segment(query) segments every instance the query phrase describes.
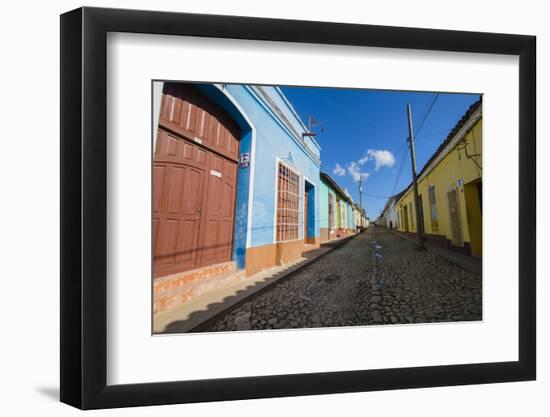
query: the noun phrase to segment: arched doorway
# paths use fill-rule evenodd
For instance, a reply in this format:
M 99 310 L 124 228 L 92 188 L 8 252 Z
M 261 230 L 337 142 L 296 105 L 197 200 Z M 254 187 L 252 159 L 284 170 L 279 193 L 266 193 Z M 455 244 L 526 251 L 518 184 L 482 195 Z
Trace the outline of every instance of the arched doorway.
M 162 96 L 157 137 L 154 155 L 153 188 L 153 268 L 155 277 L 186 271 L 231 260 L 235 214 L 235 202 L 237 186 L 237 165 L 241 132 L 239 126 L 226 111 L 193 85 L 181 83 L 165 83 Z

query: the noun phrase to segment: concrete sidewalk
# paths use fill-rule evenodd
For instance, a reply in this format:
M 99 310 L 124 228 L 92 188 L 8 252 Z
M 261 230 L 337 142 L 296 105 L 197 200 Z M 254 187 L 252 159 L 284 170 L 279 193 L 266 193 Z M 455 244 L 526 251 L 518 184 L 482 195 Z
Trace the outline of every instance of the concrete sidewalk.
M 456 251 L 439 246 L 428 241 L 424 242 L 426 248 L 431 251 L 445 258 L 449 261 L 459 266 L 465 270 L 473 273 L 482 276 L 482 258 L 465 255 Z M 382 227 L 381 229 L 401 238 L 418 244 L 417 238 Z

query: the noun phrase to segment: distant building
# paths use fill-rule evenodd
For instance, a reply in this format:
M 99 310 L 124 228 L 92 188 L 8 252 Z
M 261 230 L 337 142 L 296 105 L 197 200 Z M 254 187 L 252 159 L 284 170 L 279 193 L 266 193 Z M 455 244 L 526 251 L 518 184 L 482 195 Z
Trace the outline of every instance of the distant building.
M 482 102 L 478 101 L 472 105 L 418 174 L 418 183 L 420 218 L 423 223 L 426 236 L 429 240 L 474 256 L 482 256 Z M 405 190 L 395 204 L 399 231 L 417 233 L 416 216 L 414 206 L 413 188 L 411 183 Z
M 368 221 L 365 213 L 356 202 L 353 205 L 354 221 L 354 225 L 356 229 L 357 230 L 361 230 L 367 227 L 368 225 Z
M 320 177 L 320 218 L 320 237 L 322 242 L 345 236 L 356 231 L 360 228 L 367 227 L 368 223 L 365 213 L 360 211 L 359 207 L 354 203 L 352 198 L 348 191 L 340 187 L 328 174 L 321 172 Z
M 380 225 L 386 227 L 390 229 L 397 229 L 399 224 L 398 217 L 398 210 L 396 204 L 403 194 L 404 192 L 403 190 L 402 192 L 391 197 L 387 201 L 382 211 L 380 218 Z

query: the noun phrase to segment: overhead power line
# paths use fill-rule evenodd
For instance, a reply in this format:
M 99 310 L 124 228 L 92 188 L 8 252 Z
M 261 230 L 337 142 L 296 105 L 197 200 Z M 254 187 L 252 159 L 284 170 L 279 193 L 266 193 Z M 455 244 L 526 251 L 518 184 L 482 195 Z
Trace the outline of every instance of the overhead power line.
M 436 136 L 450 132 L 452 129 L 453 128 L 448 128 L 446 129 L 445 129 L 433 132 L 418 136 L 415 136 L 415 140 L 431 137 Z
M 364 195 L 374 198 L 388 199 L 394 196 L 405 164 L 406 149 L 406 145 L 408 142 L 408 136 L 399 149 L 396 153 L 402 152 L 401 157 L 400 163 L 398 168 L 398 172 L 393 186 L 391 195 L 375 195 L 363 192 Z M 416 136 L 420 132 L 422 128 L 434 106 L 439 96 L 439 93 L 435 93 L 433 98 L 431 102 L 427 107 L 425 111 L 421 121 L 417 129 L 415 129 Z M 443 133 L 444 131 L 440 132 L 437 132 L 425 135 L 420 137 L 427 137 L 435 135 L 439 133 Z
M 362 193 L 365 195 L 374 198 L 387 199 L 392 197 L 394 196 L 382 195 L 375 195 L 367 193 Z
M 392 196 L 394 195 L 402 172 L 404 164 L 406 152 L 406 148 L 404 145 L 402 148 L 402 153 L 400 162 L 398 170 L 398 174 L 395 180 L 392 190 Z
M 422 128 L 425 122 L 433 107 L 439 96 L 439 93 L 435 93 L 434 97 L 431 103 L 427 109 L 418 128 L 415 129 L 415 136 L 418 135 Z
M 392 189 L 392 195 L 387 197 L 389 198 L 394 195 L 402 173 L 406 153 L 405 152 L 406 147 L 405 146 L 408 142 L 408 136 L 402 145 L 396 153 L 402 152 L 401 161 L 398 170 L 398 174 L 395 180 L 394 185 Z M 421 121 L 417 129 L 415 129 L 416 134 L 414 135 L 418 138 L 419 136 L 417 136 L 426 121 L 436 102 L 439 96 L 439 93 L 435 93 L 431 103 L 427 106 Z M 425 135 L 420 137 L 426 137 L 434 135 L 435 133 Z

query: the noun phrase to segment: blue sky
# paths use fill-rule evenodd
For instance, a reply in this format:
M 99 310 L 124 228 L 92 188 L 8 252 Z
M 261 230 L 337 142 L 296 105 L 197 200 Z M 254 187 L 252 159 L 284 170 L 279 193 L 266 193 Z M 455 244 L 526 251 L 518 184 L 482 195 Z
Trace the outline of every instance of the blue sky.
M 410 183 L 412 177 L 409 147 L 404 145 L 408 135 L 406 106 L 409 102 L 412 107 L 413 125 L 415 129 L 415 143 L 418 172 L 473 102 L 479 99 L 479 94 L 461 94 L 439 93 L 434 103 L 436 94 L 432 92 L 416 92 L 302 87 L 280 87 L 306 124 L 309 114 L 322 123 L 323 132 L 318 128 L 313 129 L 319 133 L 316 139 L 321 147 L 322 171 L 326 172 L 342 186 L 348 189 L 355 201 L 359 202 L 358 179 L 363 177 L 363 204 L 371 220 L 379 215 L 389 195 L 397 193 Z M 419 131 L 419 126 L 433 101 L 433 106 Z

